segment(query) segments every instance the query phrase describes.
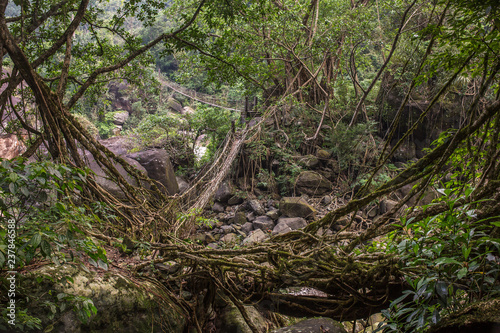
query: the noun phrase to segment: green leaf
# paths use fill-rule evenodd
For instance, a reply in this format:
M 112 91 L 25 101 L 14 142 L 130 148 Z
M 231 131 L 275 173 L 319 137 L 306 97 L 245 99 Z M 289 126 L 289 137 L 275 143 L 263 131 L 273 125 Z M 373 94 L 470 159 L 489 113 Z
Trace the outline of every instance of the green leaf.
M 61 212 L 66 212 L 66 207 L 63 203 L 59 202 L 58 201 L 55 205 L 56 208 Z
M 0 267 L 4 267 L 3 266 L 6 260 L 4 255 L 1 251 L 0 254 Z
M 452 258 L 448 258 L 444 257 L 446 258 L 438 258 L 435 262 L 436 265 L 445 264 L 459 264 L 461 263 Z
M 37 199 L 40 203 L 42 203 L 46 201 L 47 201 L 48 197 L 45 191 L 41 191 L 38 196 Z
M 21 193 L 27 197 L 31 194 L 30 193 L 26 186 L 22 186 L 20 189 Z
M 448 296 L 448 285 L 443 281 L 438 281 L 437 283 L 436 281 L 435 289 L 437 294 L 440 299 L 446 301 Z
M 467 267 L 464 267 L 458 271 L 457 275 L 458 279 L 461 279 L 466 276 L 468 271 Z
M 42 240 L 40 244 L 40 248 L 42 253 L 45 257 L 49 257 L 51 254 L 51 247 L 49 243 L 45 240 Z
M 18 178 L 18 174 L 13 172 L 11 173 L 10 173 L 9 177 L 11 181 L 12 182 L 16 182 Z
M 40 245 L 42 238 L 40 233 L 35 233 L 31 239 L 30 241 L 30 245 L 35 249 Z
M 16 194 L 17 191 L 15 183 L 10 183 L 9 185 L 9 189 L 12 194 Z

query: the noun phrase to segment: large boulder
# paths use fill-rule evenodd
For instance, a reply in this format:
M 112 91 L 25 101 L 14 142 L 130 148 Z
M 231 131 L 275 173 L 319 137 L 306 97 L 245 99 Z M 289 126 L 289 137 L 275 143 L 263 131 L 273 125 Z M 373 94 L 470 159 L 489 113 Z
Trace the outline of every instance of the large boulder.
M 123 125 L 129 117 L 129 113 L 126 111 L 118 111 L 113 113 L 113 123 L 116 125 Z
M 219 332 L 230 333 L 253 333 L 238 308 L 230 301 L 226 298 L 225 300 L 226 306 L 222 308 L 217 318 L 217 327 Z M 248 305 L 244 306 L 250 320 L 259 330 L 259 332 L 265 332 L 267 329 L 267 321 L 259 311 L 254 306 Z
M 7 134 L 5 135 L 0 135 L 0 158 L 8 159 L 12 159 L 18 157 L 26 151 L 26 148 L 22 141 L 19 140 L 15 134 Z
M 290 217 L 315 218 L 316 210 L 310 205 L 301 197 L 283 197 L 279 204 L 279 209 L 282 215 Z
M 214 200 L 221 202 L 227 202 L 233 195 L 234 190 L 232 184 L 228 181 L 223 181 L 217 190 L 214 196 Z
M 181 103 L 175 99 L 171 97 L 167 100 L 167 107 L 173 111 L 178 113 L 182 113 L 184 111 Z
M 322 175 L 316 172 L 310 171 L 303 171 L 298 175 L 296 183 L 296 188 L 300 194 L 305 194 L 313 196 L 320 196 L 331 191 L 332 189 L 332 183 Z
M 252 212 L 253 212 L 257 215 L 264 215 L 265 213 L 265 211 L 259 200 L 255 199 L 250 199 L 252 200 L 248 200 L 247 204 L 247 208 Z
M 273 237 L 275 235 L 282 234 L 295 230 L 303 228 L 307 225 L 307 223 L 305 219 L 300 217 L 286 218 L 280 217 L 277 224 L 273 229 L 272 233 Z
M 120 137 L 114 137 L 107 139 L 99 141 L 102 145 L 106 147 L 110 150 L 117 155 L 126 155 L 130 151 L 138 148 L 138 143 L 133 139 L 129 137 L 124 136 Z
M 260 229 L 258 229 L 251 232 L 250 232 L 249 236 L 244 239 L 242 243 L 244 245 L 249 245 L 262 242 L 268 238 L 270 237 Z
M 166 151 L 161 149 L 152 149 L 126 155 L 131 158 L 139 163 L 147 172 L 147 174 L 150 178 L 159 182 L 159 189 L 163 192 L 169 195 L 173 195 L 179 192 L 179 188 L 173 167 L 170 161 L 170 157 Z
M 168 153 L 160 149 L 151 149 L 129 154 L 128 152 L 137 148 L 137 144 L 132 138 L 126 137 L 113 137 L 99 142 L 117 155 L 124 159 L 128 163 L 150 178 L 157 181 L 159 189 L 167 194 L 172 195 L 179 191 L 177 181 Z M 126 198 L 120 187 L 116 185 L 114 181 L 108 178 L 108 177 L 89 152 L 85 152 L 89 167 L 96 174 L 97 182 L 107 191 L 120 198 Z M 135 179 L 128 174 L 121 165 L 114 163 L 118 171 L 130 185 L 137 186 Z M 146 188 L 149 188 L 149 184 L 144 181 L 141 185 Z
M 162 302 L 158 301 L 158 295 L 163 295 L 164 291 L 160 289 L 153 283 L 143 279 L 140 283 L 131 280 L 124 275 L 110 271 L 105 272 L 83 271 L 76 265 L 67 265 L 57 266 L 47 265 L 22 277 L 20 283 L 30 296 L 31 300 L 24 309 L 31 315 L 40 318 L 42 322 L 43 331 L 80 333 L 87 332 L 162 332 L 166 327 L 168 332 L 181 333 L 186 329 L 186 319 L 182 316 L 182 311 L 175 302 L 168 302 L 168 298 L 162 296 Z M 82 303 L 74 303 L 74 297 L 86 297 L 92 301 L 97 311 L 86 324 L 82 323 L 72 309 L 74 304 L 81 307 Z M 53 312 L 47 304 L 58 304 L 57 312 Z M 67 281 L 71 279 L 72 283 L 57 283 L 63 279 Z M 60 306 L 65 303 L 66 311 Z M 51 318 L 52 314 L 57 317 Z
M 108 176 L 102 168 L 97 162 L 91 153 L 87 151 L 85 154 L 85 158 L 88 162 L 88 166 L 95 174 L 95 178 L 98 184 L 105 190 L 116 197 L 122 199 L 126 199 L 126 196 L 120 187 L 116 183 L 115 181 Z M 131 185 L 134 187 L 138 185 L 135 179 L 129 175 L 127 171 L 123 167 L 123 166 L 115 162 L 114 161 L 113 165 L 117 170 L 120 175 Z M 138 170 L 145 175 L 147 175 L 147 170 L 136 161 L 132 159 L 125 156 L 121 156 L 127 163 Z M 149 189 L 149 184 L 146 182 L 142 182 L 141 186 Z
M 183 193 L 190 187 L 188 182 L 186 181 L 181 177 L 177 176 L 176 179 L 178 184 L 179 192 L 180 193 L 182 194 Z
M 277 330 L 272 331 L 272 333 L 315 333 L 319 332 L 338 333 L 347 333 L 347 332 L 340 323 L 329 318 L 315 318 L 304 320 L 298 323 L 288 327 L 281 328 Z
M 265 231 L 267 230 L 271 230 L 273 229 L 275 225 L 273 220 L 270 217 L 266 216 L 258 216 L 253 222 L 253 228 L 256 229 L 261 229 Z
M 304 228 L 307 224 L 306 220 L 304 218 L 298 217 L 292 217 L 288 218 L 282 217 L 278 219 L 278 224 L 285 224 L 291 228 L 292 230 L 296 230 L 302 228 Z
M 188 106 L 187 106 L 183 107 L 181 114 L 182 113 L 184 115 L 191 115 L 195 113 L 195 110 Z
M 500 332 L 500 298 L 495 298 L 473 303 L 457 311 L 452 313 L 445 317 L 439 322 L 427 331 L 431 333 L 477 333 L 481 332 L 494 333 Z
M 118 83 L 116 82 L 110 84 L 108 87 L 110 96 L 114 96 L 111 101 L 111 108 L 114 110 L 125 110 L 129 112 L 133 111 L 132 105 L 137 99 L 129 95 L 129 87 L 127 81 Z

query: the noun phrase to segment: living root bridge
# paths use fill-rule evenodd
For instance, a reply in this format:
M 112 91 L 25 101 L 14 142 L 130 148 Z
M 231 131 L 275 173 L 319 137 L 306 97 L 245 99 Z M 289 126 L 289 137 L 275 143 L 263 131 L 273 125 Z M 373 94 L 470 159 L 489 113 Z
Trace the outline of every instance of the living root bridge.
M 151 246 L 161 251 L 162 259 L 154 260 L 152 264 L 173 260 L 186 268 L 180 276 L 171 275 L 167 279 L 168 283 L 176 280 L 197 281 L 192 285 L 203 285 L 208 292 L 217 286 L 229 295 L 243 313 L 242 303 L 258 303 L 265 309 L 288 314 L 326 316 L 340 320 L 349 320 L 366 317 L 386 307 L 390 300 L 400 295 L 403 288 L 402 274 L 404 269 L 397 256 L 376 251 L 375 243 L 383 236 L 397 228 L 397 218 L 410 198 L 420 196 L 431 181 L 442 176 L 443 161 L 448 160 L 459 147 L 463 147 L 472 136 L 483 138 L 481 130 L 495 128 L 496 134 L 492 135 L 489 144 L 483 142 L 489 155 L 482 157 L 485 162 L 483 171 L 476 188 L 468 195 L 454 201 L 452 209 L 460 209 L 466 205 L 474 204 L 477 216 L 470 222 L 477 225 L 500 215 L 500 154 L 498 150 L 499 124 L 500 100 L 486 106 L 470 124 L 465 124 L 451 137 L 441 143 L 423 158 L 377 189 L 331 212 L 321 219 L 308 225 L 305 229 L 276 236 L 263 243 L 239 249 L 224 249 L 216 250 L 180 242 L 169 244 L 156 243 Z M 413 190 L 392 209 L 374 221 L 367 230 L 358 231 L 353 224 L 356 213 L 375 199 L 380 198 L 408 184 L 417 182 Z M 408 213 L 415 222 L 430 216 L 434 216 L 451 209 L 448 202 L 444 201 L 427 208 L 411 208 Z M 324 297 L 316 295 L 299 295 L 282 289 L 291 287 L 309 287 L 325 293 Z M 327 236 L 318 231 L 327 229 L 339 223 L 339 218 L 348 216 L 352 219 L 339 232 Z M 429 268 L 416 266 L 412 268 L 416 274 Z M 148 262 L 134 267 L 138 271 L 152 263 Z
M 198 279 L 204 275 L 206 283 L 214 283 L 224 287 L 225 292 L 244 302 L 256 302 L 265 309 L 296 316 L 310 315 L 325 316 L 340 320 L 352 320 L 365 317 L 387 306 L 389 300 L 401 290 L 396 258 L 380 253 L 375 253 L 368 255 L 345 255 L 335 247 L 313 241 L 308 242 L 309 250 L 304 250 L 304 233 L 299 231 L 272 238 L 269 242 L 252 247 L 235 250 L 217 250 L 207 249 L 200 246 L 153 244 L 152 247 L 162 250 L 163 258 L 155 261 L 157 263 L 174 260 L 183 267 L 192 267 L 189 274 Z M 320 297 L 280 292 L 285 288 L 303 286 L 316 289 L 326 294 Z M 145 263 L 135 267 L 138 271 L 151 263 Z M 172 276 L 171 281 L 179 278 Z

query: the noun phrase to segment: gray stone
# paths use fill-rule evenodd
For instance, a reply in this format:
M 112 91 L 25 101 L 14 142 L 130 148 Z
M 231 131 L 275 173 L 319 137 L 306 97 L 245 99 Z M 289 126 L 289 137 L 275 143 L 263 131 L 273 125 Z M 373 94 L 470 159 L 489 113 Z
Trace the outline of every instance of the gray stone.
M 319 333 L 323 332 L 334 333 L 347 333 L 347 332 L 340 323 L 329 318 L 315 318 L 311 319 L 307 319 L 291 326 L 272 331 L 272 333 Z
M 254 221 L 256 217 L 254 212 L 250 212 L 246 214 L 246 218 L 249 222 L 253 222 Z
M 232 226 L 228 225 L 224 225 L 220 227 L 220 228 L 224 234 L 228 234 L 234 232 L 235 229 Z
M 245 233 L 247 235 L 254 229 L 253 227 L 253 223 L 249 222 L 244 223 L 241 227 L 241 231 Z
M 241 197 L 237 195 L 233 195 L 228 201 L 228 205 L 236 205 L 240 204 L 244 201 Z
M 283 197 L 279 205 L 279 209 L 282 215 L 290 217 L 316 218 L 315 217 L 317 211 L 302 198 L 298 197 Z
M 212 243 L 207 244 L 207 247 L 214 249 L 217 249 L 219 247 L 217 243 L 214 242 Z
M 254 229 L 261 229 L 266 231 L 268 230 L 272 230 L 274 227 L 274 222 L 270 217 L 266 216 L 259 216 L 253 221 L 253 225 Z
M 313 168 L 319 165 L 319 159 L 315 156 L 311 155 L 307 155 L 300 158 L 299 161 L 302 164 L 306 167 L 309 168 Z
M 265 211 L 263 207 L 259 201 L 255 199 L 254 199 L 247 201 L 247 207 L 253 212 L 258 215 L 264 215 L 265 213 Z
M 190 115 L 195 113 L 194 109 L 190 108 L 192 107 L 186 106 L 182 108 L 181 114 L 185 115 L 188 114 Z
M 118 111 L 113 113 L 113 118 L 112 122 L 116 125 L 122 125 L 126 122 L 129 117 L 129 113 L 126 111 Z
M 233 195 L 233 188 L 229 181 L 224 181 L 219 187 L 216 192 L 214 197 L 216 201 L 223 202 L 227 202 Z
M 220 203 L 219 202 L 215 202 L 213 206 L 212 207 L 212 211 L 217 213 L 221 213 L 225 211 L 225 210 L 224 206 Z
M 398 203 L 396 201 L 388 199 L 384 199 L 380 202 L 379 209 L 381 214 L 384 214 L 389 211 L 393 209 Z
M 279 217 L 279 210 L 277 209 L 273 209 L 269 211 L 266 214 L 266 216 L 270 217 L 273 220 L 277 220 Z
M 157 185 L 161 191 L 169 195 L 173 195 L 179 192 L 179 189 L 173 167 L 171 163 L 169 154 L 164 149 L 151 149 L 127 155 L 127 157 L 134 159 L 142 165 L 146 170 L 149 177 L 159 183 Z
M 260 229 L 258 229 L 253 231 L 252 231 L 249 236 L 244 239 L 242 243 L 244 245 L 248 245 L 261 242 L 270 237 Z
M 129 151 L 133 149 L 138 149 L 139 145 L 133 138 L 122 136 L 118 137 L 114 137 L 98 141 L 103 145 L 117 155 L 126 155 Z
M 328 195 L 324 196 L 321 200 L 321 203 L 325 205 L 329 205 L 332 201 L 332 197 Z
M 232 243 L 236 243 L 238 240 L 238 238 L 236 234 L 234 233 L 229 233 L 221 237 L 220 241 L 226 243 L 230 244 Z
M 216 241 L 213 235 L 209 233 L 207 233 L 205 239 L 205 243 L 214 243 Z
M 284 223 L 278 223 L 274 228 L 272 232 L 272 234 L 273 236 L 281 234 L 284 234 L 292 231 L 292 230 L 289 226 Z
M 127 198 L 125 194 L 115 181 L 109 177 L 97 162 L 89 151 L 85 151 L 85 158 L 88 162 L 88 166 L 95 174 L 95 179 L 98 184 L 105 190 L 110 193 L 114 196 L 121 199 L 125 199 Z M 117 163 L 113 163 L 113 165 L 117 170 L 120 175 L 124 178 L 126 182 L 132 186 L 137 187 L 138 185 L 134 177 L 131 177 L 128 173 L 123 167 L 123 166 Z M 137 169 L 137 170 L 147 176 L 147 170 L 136 161 L 132 159 L 125 156 L 121 156 L 129 165 Z M 149 188 L 149 184 L 146 182 L 142 182 L 141 185 L 142 187 Z
M 182 177 L 176 176 L 176 180 L 178 184 L 179 192 L 181 194 L 185 192 L 189 187 L 189 183 L 185 181 Z
M 330 181 L 320 174 L 312 171 L 303 171 L 298 175 L 296 182 L 296 187 L 299 193 L 314 196 L 320 196 L 332 190 L 332 184 Z
M 233 219 L 233 223 L 235 224 L 242 225 L 246 223 L 247 221 L 247 219 L 244 212 L 240 211 L 236 212 L 234 217 Z
M 283 223 L 290 227 L 292 230 L 296 230 L 304 227 L 307 226 L 307 223 L 305 219 L 300 217 L 296 217 L 288 218 L 280 217 L 278 220 L 278 224 L 282 224 Z
M 252 331 L 244 319 L 237 307 L 231 302 L 227 301 L 228 305 L 221 311 L 220 315 L 217 316 L 217 324 L 218 332 L 229 333 L 252 333 Z M 252 323 L 258 328 L 259 332 L 265 332 L 267 328 L 266 320 L 259 311 L 256 310 L 254 306 L 245 305 L 245 310 L 249 317 Z

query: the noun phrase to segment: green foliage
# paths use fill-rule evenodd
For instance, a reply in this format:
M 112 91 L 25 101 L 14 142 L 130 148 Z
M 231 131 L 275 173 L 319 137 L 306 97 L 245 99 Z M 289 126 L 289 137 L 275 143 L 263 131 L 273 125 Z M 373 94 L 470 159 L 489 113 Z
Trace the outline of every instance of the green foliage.
M 206 218 L 201 215 L 202 211 L 199 209 L 192 209 L 187 212 L 188 213 L 178 212 L 177 214 L 176 221 L 180 224 L 184 224 L 193 221 L 194 221 L 195 225 L 208 227 L 210 230 L 217 222 L 217 220 L 209 218 Z
M 231 122 L 233 121 L 236 123 L 239 118 L 239 114 L 234 113 L 228 110 L 213 107 L 198 103 L 194 114 L 188 119 L 190 126 L 194 133 L 197 133 L 196 138 L 202 134 L 206 134 L 209 139 L 207 147 L 208 148 L 207 157 L 209 158 L 213 155 L 224 139 L 229 131 L 231 131 Z
M 42 322 L 39 318 L 29 315 L 27 309 L 16 309 L 16 323 L 14 327 L 7 323 L 6 319 L 4 322 L 0 321 L 0 330 L 7 332 L 11 331 L 13 327 L 18 331 L 25 331 L 42 330 Z M 7 318 L 7 309 L 3 308 L 1 312 L 1 318 Z
M 500 294 L 499 276 L 500 272 L 500 240 L 491 238 L 489 234 L 494 225 L 487 220 L 475 221 L 475 207 L 480 203 L 474 202 L 457 208 L 453 206 L 462 198 L 470 195 L 472 189 L 470 188 L 461 195 L 452 189 L 443 190 L 444 197 L 440 200 L 448 205 L 449 209 L 442 213 L 416 222 L 412 219 L 402 220 L 401 231 L 392 233 L 389 251 L 400 256 L 402 265 L 401 269 L 406 273 L 405 278 L 410 289 L 404 291 L 402 296 L 392 302 L 389 309 L 382 311 L 388 321 L 378 331 L 391 332 L 422 332 L 432 324 L 438 322 L 443 315 L 456 311 L 475 301 L 496 297 Z M 424 207 L 424 209 L 432 209 L 432 204 Z
M 373 151 L 377 148 L 376 143 L 373 139 L 372 135 L 375 130 L 375 122 L 359 123 L 349 128 L 344 122 L 339 122 L 336 127 L 332 130 L 331 135 L 327 143 L 332 149 L 334 155 L 339 163 L 340 168 L 345 171 L 349 170 L 358 171 L 366 164 L 371 161 L 364 160 L 367 154 L 367 151 L 370 152 L 369 157 L 374 157 Z
M 171 138 L 177 135 L 177 132 L 181 123 L 179 118 L 170 113 L 159 113 L 145 116 L 136 129 L 135 133 L 138 134 L 144 144 L 148 146 L 163 146 Z
M 79 262 L 79 256 L 83 253 L 87 254 L 89 262 L 95 266 L 107 270 L 107 261 L 105 249 L 92 238 L 88 237 L 85 230 L 92 229 L 100 220 L 96 214 L 104 209 L 98 202 L 90 207 L 76 207 L 72 200 L 75 191 L 84 191 L 87 175 L 85 171 L 64 165 L 47 162 L 36 162 L 28 164 L 22 159 L 10 160 L 0 160 L 0 206 L 2 213 L 0 229 L 0 268 L 6 270 L 19 270 L 28 265 L 46 259 L 57 265 L 68 262 Z M 85 322 L 96 310 L 91 300 L 71 295 L 58 295 L 59 302 L 57 306 L 62 312 L 65 308 L 62 303 L 71 303 L 79 318 Z M 40 329 L 40 321 L 23 310 L 17 313 L 18 330 Z M 8 237 L 11 233 L 12 226 L 14 226 L 15 234 L 14 238 Z M 52 313 L 55 305 L 47 303 Z M 65 276 L 64 281 L 71 282 L 71 278 Z M 23 294 L 21 286 L 17 293 Z M 2 290 L 8 283 L 2 283 Z M 1 275 L 0 279 L 4 280 L 5 276 Z M 30 307 L 26 304 L 25 309 Z

